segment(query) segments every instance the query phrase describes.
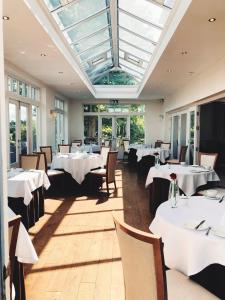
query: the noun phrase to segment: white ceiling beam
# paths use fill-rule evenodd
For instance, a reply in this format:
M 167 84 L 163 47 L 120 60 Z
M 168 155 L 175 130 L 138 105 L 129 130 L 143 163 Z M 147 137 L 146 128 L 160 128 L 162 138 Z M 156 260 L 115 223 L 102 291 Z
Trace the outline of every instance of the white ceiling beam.
M 145 37 L 139 34 L 134 32 L 134 31 L 129 30 L 129 29 L 124 27 L 120 25 L 119 27 L 123 29 L 123 30 L 128 32 L 136 36 L 145 40 L 145 41 L 149 41 L 150 42 L 155 46 L 157 45 L 157 43 L 148 38 Z
M 152 55 L 152 52 L 146 50 L 140 47 L 135 44 L 133 44 L 121 38 L 119 40 L 127 44 L 128 45 L 129 45 L 135 48 L 136 49 L 137 49 L 149 55 Z
M 93 37 L 98 34 L 105 31 L 108 27 L 109 31 L 110 29 L 109 25 L 107 25 L 102 28 L 98 30 L 97 30 L 94 32 L 88 35 L 81 37 L 83 38 L 78 39 L 71 43 L 70 44 L 70 45 L 74 45 L 78 44 L 82 41 L 90 38 Z
M 114 0 L 110 2 L 110 9 L 111 19 L 112 37 L 112 48 L 114 68 L 119 66 L 119 54 L 118 35 L 118 0 Z
M 77 51 L 77 56 L 79 56 L 88 51 L 93 49 L 97 48 L 102 45 L 111 40 L 109 39 L 108 39 L 104 40 L 104 41 L 100 43 L 90 47 L 86 49 L 79 53 Z

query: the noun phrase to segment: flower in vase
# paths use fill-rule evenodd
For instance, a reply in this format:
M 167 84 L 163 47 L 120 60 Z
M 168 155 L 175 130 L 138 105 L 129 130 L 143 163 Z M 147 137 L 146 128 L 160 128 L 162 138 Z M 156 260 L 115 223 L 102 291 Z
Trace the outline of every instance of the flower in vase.
M 174 173 L 172 173 L 171 172 L 170 177 L 172 180 L 176 180 L 177 179 L 177 175 Z

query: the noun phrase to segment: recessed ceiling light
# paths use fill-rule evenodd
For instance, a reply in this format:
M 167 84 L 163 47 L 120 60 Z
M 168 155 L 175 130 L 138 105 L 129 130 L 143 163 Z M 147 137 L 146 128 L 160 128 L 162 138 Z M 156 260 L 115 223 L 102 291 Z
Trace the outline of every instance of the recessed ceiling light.
M 167 69 L 167 72 L 170 73 L 172 72 L 172 69 Z
M 26 52 L 24 51 L 20 51 L 20 54 L 24 55 Z
M 46 57 L 46 54 L 45 53 L 41 53 L 40 56 L 45 57 Z
M 63 74 L 63 71 L 59 71 L 58 74 Z
M 207 20 L 210 22 L 215 22 L 216 20 L 216 18 L 211 18 Z
M 196 72 L 192 71 L 187 72 L 191 75 L 192 75 Z
M 181 52 L 181 55 L 187 55 L 189 53 L 185 50 Z
M 11 19 L 7 16 L 3 16 L 2 19 L 4 20 L 8 20 Z

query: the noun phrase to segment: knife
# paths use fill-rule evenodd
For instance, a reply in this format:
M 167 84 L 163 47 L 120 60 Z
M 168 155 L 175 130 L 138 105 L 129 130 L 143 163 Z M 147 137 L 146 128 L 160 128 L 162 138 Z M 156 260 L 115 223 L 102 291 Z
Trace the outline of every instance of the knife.
M 219 201 L 220 204 L 222 201 L 223 201 L 224 197 L 223 195 L 222 197 Z
M 195 231 L 196 230 L 207 220 L 203 220 L 195 227 Z

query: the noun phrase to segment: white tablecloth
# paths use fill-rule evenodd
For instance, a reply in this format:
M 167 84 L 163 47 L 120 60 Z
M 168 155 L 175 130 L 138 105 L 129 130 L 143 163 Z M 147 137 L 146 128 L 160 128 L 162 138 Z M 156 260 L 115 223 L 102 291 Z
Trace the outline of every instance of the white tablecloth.
M 35 250 L 27 231 L 22 223 L 20 223 L 20 225 L 17 242 L 16 247 L 16 251 L 15 255 L 17 256 L 19 262 L 24 263 L 33 264 L 37 262 L 38 261 L 38 257 Z M 8 209 L 8 219 L 12 218 L 16 215 L 15 214 L 9 207 Z
M 57 169 L 55 168 L 63 169 L 67 172 L 71 174 L 73 178 L 77 181 L 77 183 L 81 184 L 84 179 L 86 174 L 90 172 L 93 168 L 103 167 L 103 161 L 102 157 L 98 154 L 91 154 L 76 153 L 72 154 L 58 155 L 54 157 L 53 158 L 52 165 L 52 169 Z
M 146 144 L 130 144 L 129 147 L 129 149 L 133 148 L 131 149 L 137 149 L 135 150 L 140 149 L 150 148 L 150 145 Z
M 146 187 L 148 187 L 153 181 L 153 177 L 158 177 L 168 179 L 170 180 L 170 174 L 174 172 L 177 176 L 177 182 L 180 189 L 188 196 L 189 196 L 193 195 L 196 191 L 197 187 L 207 184 L 208 181 L 219 181 L 219 177 L 218 176 L 214 170 L 212 170 L 208 172 L 201 168 L 192 167 L 190 166 L 173 165 L 167 166 L 169 165 L 163 165 L 158 168 L 152 167 L 149 171 L 146 181 Z M 196 172 L 199 171 L 199 173 L 193 173 L 191 172 Z
M 206 220 L 209 226 L 218 226 L 224 218 L 225 214 L 225 201 L 219 204 L 217 200 L 209 200 L 201 196 L 194 196 L 187 200 L 187 204 L 182 198 L 183 203 L 178 204 L 178 208 L 171 208 L 169 201 L 165 202 L 158 207 L 156 215 L 150 226 L 150 231 L 155 234 L 161 237 L 164 244 L 164 255 L 166 264 L 169 268 L 178 270 L 189 276 L 193 275 L 199 272 L 209 265 L 218 263 L 225 266 L 225 239 L 214 235 L 212 230 L 208 236 L 205 235 L 206 231 L 198 231 L 184 228 L 184 223 L 190 220 Z
M 36 170 L 24 171 L 20 169 L 15 169 L 15 170 L 8 172 L 8 196 L 11 197 L 17 198 L 21 197 L 24 198 L 24 204 L 28 206 L 33 197 L 32 192 L 38 188 L 42 186 L 43 186 L 47 189 L 49 188 L 50 184 L 49 180 L 45 172 L 41 170 Z
M 160 158 L 160 161 L 163 163 L 165 163 L 166 158 L 168 158 L 170 154 L 170 151 L 166 149 L 156 148 L 140 148 L 138 149 L 137 150 L 137 154 L 136 152 L 137 157 L 137 161 L 140 161 L 144 155 L 145 156 L 150 155 L 154 155 L 154 153 L 158 153 Z

